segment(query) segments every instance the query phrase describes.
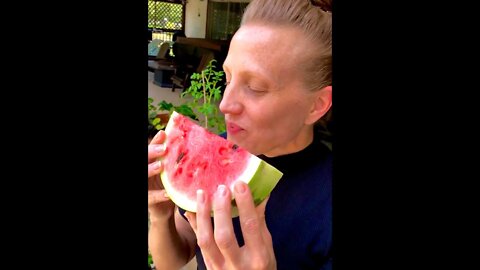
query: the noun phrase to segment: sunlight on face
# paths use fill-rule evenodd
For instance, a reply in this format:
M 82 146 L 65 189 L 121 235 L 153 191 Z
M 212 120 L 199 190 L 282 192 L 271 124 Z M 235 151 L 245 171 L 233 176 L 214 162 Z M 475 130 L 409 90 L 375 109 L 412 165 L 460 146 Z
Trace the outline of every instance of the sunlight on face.
M 232 39 L 227 57 L 224 63 L 227 85 L 220 108 L 225 115 L 227 125 L 228 139 L 255 154 L 264 154 L 268 156 L 276 156 L 299 151 L 305 147 L 311 142 L 313 133 L 311 124 L 306 124 L 306 119 L 313 106 L 313 93 L 307 90 L 303 83 L 300 69 L 307 46 L 303 34 L 293 28 L 250 24 L 240 28 Z

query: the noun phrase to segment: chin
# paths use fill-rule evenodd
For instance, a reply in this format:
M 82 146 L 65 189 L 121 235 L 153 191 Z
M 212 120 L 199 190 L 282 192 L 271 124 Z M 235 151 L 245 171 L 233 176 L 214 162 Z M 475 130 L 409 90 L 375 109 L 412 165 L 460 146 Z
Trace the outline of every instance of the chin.
M 236 144 L 238 145 L 246 150 L 250 153 L 254 155 L 258 155 L 263 154 L 259 150 L 258 148 L 252 147 L 248 145 Z
M 250 153 L 257 155 L 257 154 L 254 148 L 253 150 L 248 144 L 246 144 L 240 140 L 236 139 L 235 136 L 227 134 L 227 140 L 228 140 L 233 143 L 248 151 Z

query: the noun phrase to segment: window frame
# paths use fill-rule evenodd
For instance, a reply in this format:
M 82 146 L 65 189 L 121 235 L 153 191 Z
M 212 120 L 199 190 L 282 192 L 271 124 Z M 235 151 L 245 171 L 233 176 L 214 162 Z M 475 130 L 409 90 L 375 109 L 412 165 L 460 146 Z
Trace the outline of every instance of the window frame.
M 157 31 L 166 32 L 170 34 L 179 31 L 185 32 L 185 28 L 186 4 L 187 0 L 148 0 L 147 3 L 147 9 L 149 8 L 148 3 L 150 1 L 155 2 L 159 2 L 175 4 L 181 4 L 182 6 L 182 14 L 181 25 L 181 29 L 176 29 L 160 28 L 152 27 L 148 25 L 149 21 L 148 16 L 147 14 L 147 21 L 148 41 L 152 40 L 152 38 L 154 30 Z

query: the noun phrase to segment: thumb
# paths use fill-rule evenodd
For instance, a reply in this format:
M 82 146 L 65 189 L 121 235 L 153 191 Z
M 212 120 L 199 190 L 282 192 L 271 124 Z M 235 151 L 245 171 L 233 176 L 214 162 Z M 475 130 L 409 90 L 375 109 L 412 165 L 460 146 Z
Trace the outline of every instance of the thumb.
M 148 205 L 151 206 L 162 202 L 169 201 L 170 199 L 164 189 L 160 190 L 149 190 L 148 193 Z
M 164 141 L 166 137 L 166 134 L 164 130 L 160 130 L 154 137 L 151 141 L 150 144 L 162 144 Z

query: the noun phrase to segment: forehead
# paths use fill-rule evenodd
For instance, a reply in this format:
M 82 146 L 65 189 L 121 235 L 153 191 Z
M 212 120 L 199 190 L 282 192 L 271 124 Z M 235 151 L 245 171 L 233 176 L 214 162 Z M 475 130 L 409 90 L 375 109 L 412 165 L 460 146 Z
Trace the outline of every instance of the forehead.
M 249 24 L 243 26 L 237 31 L 232 39 L 231 45 L 235 46 L 239 46 L 243 49 L 253 51 L 267 55 L 272 58 L 281 56 L 283 58 L 287 56 L 282 53 L 286 52 L 299 53 L 303 50 L 299 48 L 305 45 L 305 38 L 303 33 L 294 27 L 259 24 Z M 294 58 L 299 55 L 293 55 Z
M 255 24 L 251 25 L 244 25 L 238 30 L 232 39 L 225 64 L 227 68 L 234 64 L 236 69 L 242 67 L 256 69 L 265 69 L 269 71 L 275 71 L 279 73 L 290 72 L 301 62 L 305 55 L 305 39 L 302 32 L 292 27 L 274 26 L 258 25 Z

